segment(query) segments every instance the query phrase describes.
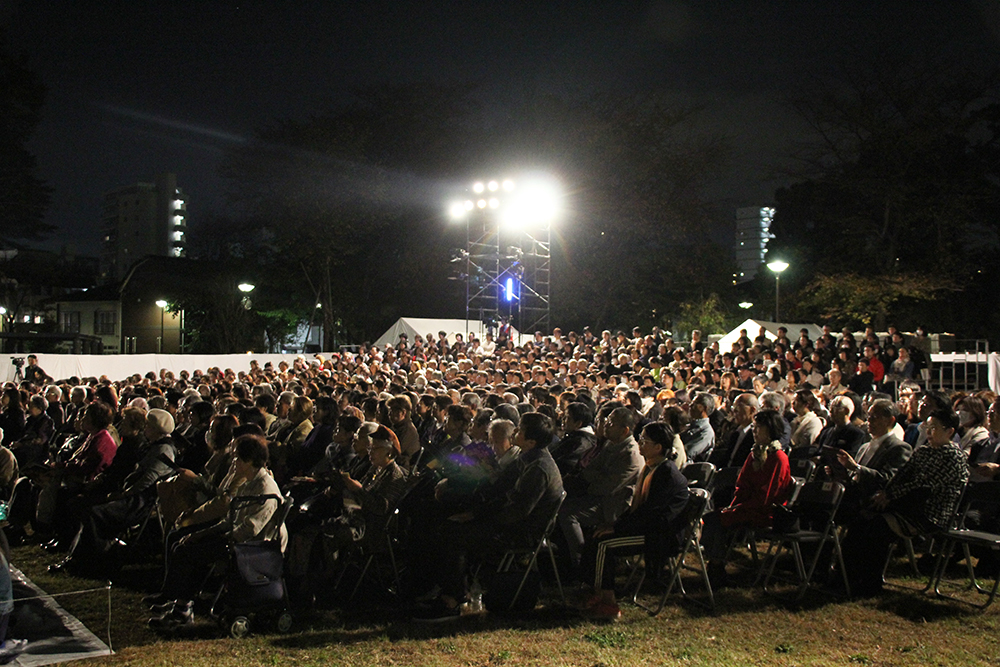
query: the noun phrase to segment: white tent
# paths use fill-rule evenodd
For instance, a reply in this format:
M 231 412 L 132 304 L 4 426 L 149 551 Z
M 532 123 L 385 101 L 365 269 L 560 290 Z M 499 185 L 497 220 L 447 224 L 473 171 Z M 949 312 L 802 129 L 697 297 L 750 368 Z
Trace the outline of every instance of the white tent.
M 455 340 L 455 334 L 461 333 L 464 340 L 468 341 L 468 334 L 475 334 L 481 340 L 485 340 L 486 328 L 482 322 L 473 320 L 401 317 L 381 336 L 374 343 L 377 347 L 382 348 L 386 345 L 395 346 L 399 341 L 399 335 L 403 333 L 407 334 L 409 345 L 413 343 L 414 337 L 418 334 L 425 338 L 430 334 L 434 335 L 432 341 L 436 341 L 440 331 L 446 332 L 448 342 L 452 344 Z M 519 333 L 512 326 L 511 331 L 512 338 L 519 344 L 521 339 Z
M 820 326 L 809 323 L 780 323 L 751 319 L 747 319 L 724 336 L 719 341 L 719 349 L 722 354 L 731 351 L 733 344 L 740 338 L 740 329 L 746 329 L 748 337 L 752 340 L 758 336 L 760 327 L 764 327 L 767 338 L 772 341 L 777 339 L 778 328 L 783 326 L 787 329 L 788 337 L 793 344 L 798 340 L 800 329 L 806 329 L 809 333 L 810 340 L 815 341 L 824 334 Z

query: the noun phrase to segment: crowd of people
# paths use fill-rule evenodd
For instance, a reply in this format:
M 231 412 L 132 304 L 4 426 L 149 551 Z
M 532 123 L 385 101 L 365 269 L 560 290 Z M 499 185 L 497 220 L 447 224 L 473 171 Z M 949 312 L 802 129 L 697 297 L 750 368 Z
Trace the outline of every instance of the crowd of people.
M 6 532 L 12 542 L 32 541 L 67 555 L 50 569 L 105 576 L 126 531 L 156 509 L 164 529 L 164 575 L 160 589 L 148 597 L 153 628 L 172 629 L 193 621 L 199 569 L 217 560 L 231 544 L 269 536 L 285 549 L 285 576 L 295 604 L 322 604 L 353 553 L 378 552 L 391 534 L 404 561 L 402 587 L 421 620 L 457 617 L 476 599 L 489 564 L 509 547 L 534 545 L 555 518 L 563 578 L 582 584 L 581 611 L 594 618 L 615 619 L 621 614 L 615 596 L 616 557 L 641 553 L 654 572 L 678 551 L 689 493 L 684 468 L 695 462 L 739 470 L 735 488 L 714 490 L 714 509 L 705 517 L 702 538 L 714 586 L 731 584 L 726 559 L 737 527 L 769 527 L 774 510 L 789 497 L 794 460 L 817 461 L 819 473 L 847 487 L 838 519 L 848 529 L 843 549 L 847 576 L 856 595 L 878 593 L 886 554 L 895 537 L 921 535 L 947 524 L 968 481 L 991 481 L 1000 471 L 1000 417 L 994 392 L 946 393 L 930 391 L 921 380 L 930 352 L 924 331 L 834 335 L 828 326 L 818 340 L 744 332 L 730 350 L 705 342 L 697 331 L 681 345 L 660 331 L 536 333 L 530 342 L 431 333 L 387 346 L 260 366 L 252 357 L 247 371 L 215 368 L 122 378 L 49 378 L 33 362 L 30 380 L 4 388 L 0 410 L 0 492 L 10 503 Z M 295 500 L 283 524 L 281 498 Z M 998 567 L 986 554 L 979 566 Z

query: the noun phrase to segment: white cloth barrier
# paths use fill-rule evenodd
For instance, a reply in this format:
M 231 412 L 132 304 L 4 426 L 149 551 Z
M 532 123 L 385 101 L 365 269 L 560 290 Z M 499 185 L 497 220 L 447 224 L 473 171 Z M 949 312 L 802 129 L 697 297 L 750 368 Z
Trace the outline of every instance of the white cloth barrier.
M 106 376 L 112 380 L 120 380 L 136 373 L 143 375 L 151 371 L 158 374 L 161 368 L 173 372 L 176 377 L 181 370 L 192 372 L 197 369 L 204 371 L 211 367 L 249 372 L 251 360 L 255 360 L 262 366 L 269 361 L 276 367 L 282 359 L 290 365 L 301 355 L 293 354 L 240 354 L 218 355 L 183 355 L 159 354 L 113 355 L 37 354 L 38 364 L 45 373 L 56 380 L 65 379 L 74 376 L 81 378 Z M 6 367 L 0 372 L 4 381 L 14 381 L 16 369 L 12 362 L 15 357 L 26 357 L 26 355 L 5 355 L 0 358 Z M 330 353 L 321 353 L 326 358 L 330 358 Z M 306 360 L 311 361 L 314 357 L 306 355 Z

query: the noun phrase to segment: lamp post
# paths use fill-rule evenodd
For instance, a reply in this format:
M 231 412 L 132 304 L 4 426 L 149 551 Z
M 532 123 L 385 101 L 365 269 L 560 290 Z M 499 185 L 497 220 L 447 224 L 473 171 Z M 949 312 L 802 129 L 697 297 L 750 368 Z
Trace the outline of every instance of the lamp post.
M 161 311 L 161 319 L 160 334 L 157 345 L 157 354 L 162 353 L 164 337 L 164 318 L 165 310 L 168 306 L 168 302 L 162 299 L 155 302 Z
M 249 310 L 251 309 L 252 305 L 250 298 L 250 293 L 255 289 L 255 285 L 247 282 L 243 282 L 237 285 L 239 290 L 244 295 L 241 300 L 241 303 L 244 309 Z
M 775 275 L 775 322 L 780 324 L 780 274 L 789 267 L 789 264 L 780 260 L 775 260 L 767 264 L 767 266 Z

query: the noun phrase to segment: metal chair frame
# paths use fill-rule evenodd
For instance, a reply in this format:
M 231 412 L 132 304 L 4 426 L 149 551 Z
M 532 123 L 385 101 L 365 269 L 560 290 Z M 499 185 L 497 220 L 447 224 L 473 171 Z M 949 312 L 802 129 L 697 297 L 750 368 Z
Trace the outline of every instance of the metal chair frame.
M 655 608 L 644 606 L 638 599 L 638 594 L 646 575 L 645 570 L 641 574 L 635 587 L 630 601 L 653 616 L 659 615 L 675 587 L 679 589 L 683 597 L 712 611 L 715 609 L 715 598 L 707 570 L 707 566 L 700 540 L 702 519 L 709 505 L 709 492 L 700 488 L 692 488 L 684 516 L 686 523 L 682 540 L 682 548 L 680 553 L 668 559 L 669 571 L 665 578 L 666 587 Z M 700 574 L 708 595 L 708 603 L 689 595 L 680 576 L 684 570 Z M 694 553 L 697 565 L 688 565 L 686 561 L 688 555 Z M 638 561 L 629 576 L 629 582 L 641 564 Z
M 509 571 L 518 557 L 530 554 L 530 559 L 516 591 L 509 604 L 508 611 L 513 609 L 526 583 L 532 569 L 538 569 L 538 556 L 543 549 L 548 552 L 562 603 L 566 605 L 567 601 L 555 557 L 555 548 L 550 539 L 551 534 L 557 524 L 558 514 L 567 495 L 567 491 L 563 490 L 551 516 L 540 538 L 534 546 L 522 548 L 514 547 L 508 548 L 501 557 L 496 571 L 500 573 Z
M 770 541 L 762 570 L 766 569 L 763 585 L 764 592 L 770 595 L 774 594 L 769 585 L 774 577 L 774 570 L 779 556 L 784 548 L 794 555 L 798 588 L 793 600 L 799 602 L 809 588 L 827 542 L 833 542 L 833 555 L 839 568 L 848 597 L 850 596 L 850 589 L 843 560 L 838 530 L 834 519 L 844 494 L 844 486 L 838 482 L 822 481 L 804 484 L 794 507 L 809 510 L 811 516 L 821 522 L 821 528 L 816 530 L 802 530 L 792 533 L 778 533 L 771 531 L 762 537 Z M 802 555 L 801 544 L 815 544 L 815 554 L 807 567 Z

